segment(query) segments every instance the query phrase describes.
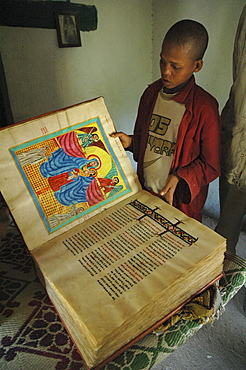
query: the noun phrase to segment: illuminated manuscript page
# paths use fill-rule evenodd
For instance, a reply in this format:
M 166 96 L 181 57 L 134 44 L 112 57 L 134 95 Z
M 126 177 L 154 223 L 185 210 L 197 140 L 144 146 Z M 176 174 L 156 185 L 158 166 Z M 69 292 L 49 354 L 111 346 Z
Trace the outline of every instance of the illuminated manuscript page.
M 1 191 L 20 230 L 29 249 L 31 250 L 63 233 L 96 214 L 140 190 L 140 186 L 129 159 L 118 138 L 114 139 L 109 136 L 115 129 L 102 97 L 94 100 L 35 118 L 0 130 L 1 150 L 1 156 L 0 167 L 2 175 L 1 180 Z
M 65 237 L 59 237 L 34 251 L 33 254 L 45 278 L 48 291 L 57 309 L 61 311 L 64 322 L 71 333 L 89 366 L 106 358 L 121 346 L 152 325 L 200 289 L 222 271 L 223 254 L 225 249 L 224 239 L 198 222 L 190 218 L 149 193 L 142 191 L 90 220 L 68 232 Z

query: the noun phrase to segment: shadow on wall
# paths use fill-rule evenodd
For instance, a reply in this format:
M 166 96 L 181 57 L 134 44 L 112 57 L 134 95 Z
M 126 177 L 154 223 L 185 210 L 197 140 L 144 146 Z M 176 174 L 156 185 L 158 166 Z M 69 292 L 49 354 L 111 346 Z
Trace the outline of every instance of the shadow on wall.
M 219 191 L 219 180 L 218 178 L 212 182 L 209 186 L 209 190 L 206 202 L 203 211 L 203 215 L 204 215 L 213 219 L 218 220 L 220 215 Z M 246 232 L 246 215 L 243 220 L 242 230 Z
M 0 55 L 0 127 L 2 127 L 13 124 L 14 123 L 13 118 L 9 97 L 6 79 L 3 65 L 1 56 L 1 52 Z

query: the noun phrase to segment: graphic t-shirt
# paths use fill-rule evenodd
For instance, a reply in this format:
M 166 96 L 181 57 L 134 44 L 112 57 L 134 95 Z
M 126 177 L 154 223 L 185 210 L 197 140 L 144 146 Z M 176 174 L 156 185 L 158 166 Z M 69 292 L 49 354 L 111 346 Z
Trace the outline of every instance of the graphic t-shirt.
M 185 106 L 170 99 L 176 94 L 166 94 L 161 90 L 158 95 L 149 127 L 149 134 L 144 159 L 144 175 L 146 188 L 157 193 L 164 187 L 167 178 L 169 174 L 170 168 L 172 162 L 176 144 L 179 125 L 185 110 Z

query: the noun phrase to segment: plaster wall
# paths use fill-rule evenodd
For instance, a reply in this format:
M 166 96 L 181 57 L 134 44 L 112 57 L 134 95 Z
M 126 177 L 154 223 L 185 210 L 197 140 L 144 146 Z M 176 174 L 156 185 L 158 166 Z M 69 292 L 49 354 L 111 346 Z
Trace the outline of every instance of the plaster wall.
M 56 29 L 42 29 L 14 27 L 0 27 L 0 33 L 1 53 L 6 77 L 14 120 L 16 122 L 41 114 L 103 95 L 109 111 L 118 130 L 132 131 L 139 98 L 143 89 L 152 79 L 152 6 L 151 1 L 131 0 L 118 0 L 113 2 L 109 0 L 86 0 L 86 5 L 96 5 L 98 13 L 98 29 L 90 32 L 81 32 L 82 47 L 66 48 L 58 48 Z M 84 3 L 81 1 L 73 0 L 73 2 Z

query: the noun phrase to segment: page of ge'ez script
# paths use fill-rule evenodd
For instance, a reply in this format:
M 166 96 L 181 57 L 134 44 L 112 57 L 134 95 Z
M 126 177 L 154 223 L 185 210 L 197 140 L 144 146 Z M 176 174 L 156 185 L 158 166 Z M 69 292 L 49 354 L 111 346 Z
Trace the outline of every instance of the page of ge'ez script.
M 80 326 L 91 345 L 98 349 L 105 339 L 113 346 L 115 340 L 121 337 L 123 325 L 126 337 L 137 322 L 142 315 L 147 315 L 143 322 L 143 327 L 139 327 L 133 337 L 151 325 L 201 288 L 222 271 L 223 254 L 225 249 L 225 243 L 223 238 L 200 223 L 190 218 L 151 194 L 142 191 L 108 210 L 70 231 L 64 236 L 59 237 L 34 251 L 33 255 L 45 276 L 52 283 L 51 296 L 56 291 L 61 298 L 62 304 L 76 321 L 77 331 Z M 158 301 L 164 291 L 172 293 L 168 300 L 164 305 Z M 178 296 L 181 302 L 171 301 Z M 186 287 L 184 277 L 188 280 Z M 122 338 L 121 346 L 126 338 Z M 109 353 L 114 349 L 109 347 Z

